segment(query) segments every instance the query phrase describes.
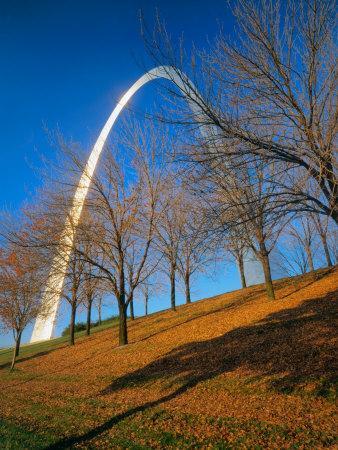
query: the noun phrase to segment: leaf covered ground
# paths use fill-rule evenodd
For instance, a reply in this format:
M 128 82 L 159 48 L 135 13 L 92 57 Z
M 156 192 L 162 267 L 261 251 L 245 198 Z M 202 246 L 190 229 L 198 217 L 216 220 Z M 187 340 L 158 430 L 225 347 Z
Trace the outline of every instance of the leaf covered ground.
M 117 328 L 113 326 L 86 338 L 80 338 L 73 348 L 65 346 L 22 358 L 15 372 L 9 375 L 7 363 L 0 364 L 0 448 L 14 449 L 111 448 L 200 448 L 233 449 L 336 448 L 336 429 L 335 377 L 337 373 L 337 298 L 338 270 L 316 272 L 301 278 L 283 280 L 276 283 L 277 297 L 275 301 L 267 300 L 262 285 L 237 291 L 178 308 L 176 312 L 164 311 L 129 323 L 130 345 L 117 348 Z

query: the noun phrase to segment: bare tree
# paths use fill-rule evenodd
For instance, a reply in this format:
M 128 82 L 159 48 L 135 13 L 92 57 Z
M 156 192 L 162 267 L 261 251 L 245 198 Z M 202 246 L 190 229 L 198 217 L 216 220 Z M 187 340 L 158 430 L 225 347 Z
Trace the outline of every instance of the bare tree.
M 39 197 L 39 203 L 26 208 L 25 213 L 25 217 L 26 223 L 30 230 L 29 239 L 23 239 L 16 231 L 12 232 L 10 238 L 20 246 L 34 249 L 39 254 L 41 262 L 46 269 L 61 276 L 65 276 L 63 285 L 61 289 L 48 282 L 44 297 L 56 298 L 60 296 L 70 304 L 70 327 L 69 344 L 74 346 L 75 340 L 75 329 L 76 313 L 82 299 L 81 289 L 84 278 L 84 262 L 75 250 L 80 246 L 83 246 L 80 233 L 76 230 L 69 212 L 73 190 L 69 186 L 67 191 L 60 189 L 60 185 L 56 185 L 42 193 Z M 75 235 L 75 240 L 71 247 L 70 257 L 68 254 L 67 242 L 61 245 L 62 240 L 60 236 L 65 236 L 66 231 L 71 235 Z M 65 230 L 64 225 L 66 218 L 69 224 L 69 228 Z
M 297 241 L 303 246 L 307 259 L 307 266 L 310 271 L 314 271 L 313 246 L 315 242 L 316 236 L 315 226 L 309 215 L 303 215 L 299 217 L 298 216 L 298 220 L 294 220 L 288 227 L 288 233 Z
M 244 267 L 244 263 L 245 253 L 247 249 L 246 239 L 244 238 L 242 234 L 244 230 L 239 226 L 237 226 L 236 229 L 229 229 L 225 235 L 223 244 L 224 246 L 225 252 L 228 252 L 236 262 L 238 269 L 240 277 L 242 289 L 247 287 Z
M 288 273 L 292 272 L 295 273 L 303 273 L 315 270 L 315 264 L 322 265 L 324 259 L 328 267 L 332 266 L 331 252 L 329 246 L 329 237 L 330 233 L 329 226 L 329 218 L 325 216 L 321 216 L 310 213 L 299 215 L 287 226 L 283 233 L 283 245 L 279 252 L 282 256 L 281 264 L 285 268 L 289 267 Z M 322 243 L 323 252 L 319 251 Z
M 133 299 L 135 289 L 151 274 L 152 266 L 148 264 L 157 218 L 157 210 L 162 183 L 161 175 L 155 153 L 164 143 L 152 131 L 146 134 L 138 128 L 129 143 L 127 157 L 122 158 L 114 157 L 111 153 L 107 154 L 102 163 L 101 171 L 92 178 L 91 186 L 86 206 L 94 219 L 89 224 L 82 220 L 78 230 L 84 240 L 94 246 L 98 257 L 94 259 L 83 245 L 76 249 L 82 259 L 98 269 L 97 277 L 109 286 L 117 301 L 119 310 L 119 341 L 120 345 L 128 344 L 127 325 L 127 309 Z M 72 155 L 73 163 L 81 173 L 84 167 L 82 162 Z
M 144 305 L 145 315 L 147 316 L 149 312 L 149 300 L 156 295 L 161 294 L 164 290 L 164 283 L 161 276 L 161 273 L 158 269 L 139 286 L 138 291 L 141 295 Z
M 329 246 L 329 239 L 328 239 L 330 232 L 330 217 L 317 215 L 312 214 L 311 217 L 315 225 L 316 229 L 321 241 L 326 261 L 327 267 L 332 267 L 333 265 L 331 254 Z
M 82 301 L 85 306 L 87 310 L 86 323 L 86 335 L 89 336 L 90 335 L 91 327 L 92 308 L 95 303 L 97 304 L 99 312 L 99 324 L 101 324 L 102 318 L 101 320 L 102 291 L 99 278 L 97 275 L 95 268 L 92 267 L 92 265 L 85 262 L 84 265 L 84 271 L 82 285 L 81 289 L 82 295 Z
M 102 297 L 106 289 L 105 284 L 100 280 L 99 273 L 99 269 L 87 261 L 83 261 L 82 271 L 83 270 L 82 282 L 80 288 L 81 301 L 87 310 L 86 323 L 86 335 L 90 336 L 91 324 L 92 308 L 95 303 L 97 304 L 99 313 L 99 323 L 101 324 L 101 320 Z M 87 240 L 85 238 L 81 245 L 83 254 L 88 254 L 93 261 L 98 257 L 95 245 Z M 87 224 L 91 223 L 91 218 L 87 211 L 83 211 L 82 216 Z M 79 240 L 79 232 L 77 235 Z M 102 261 L 100 261 L 100 262 L 102 266 Z
M 141 288 L 144 298 L 145 316 L 149 315 L 148 314 L 148 307 L 150 296 L 150 287 L 149 283 L 146 282 L 141 285 Z
M 248 162 L 242 159 L 236 169 L 225 161 L 223 164 L 211 165 L 210 170 L 205 164 L 199 180 L 200 187 L 210 205 L 210 221 L 226 242 L 227 235 L 233 243 L 237 235 L 239 239 L 238 250 L 243 258 L 250 250 L 261 263 L 264 274 L 266 289 L 269 298 L 274 299 L 274 294 L 269 257 L 288 218 L 281 208 L 276 208 L 274 192 L 276 188 L 275 184 L 266 183 L 266 177 L 278 177 L 278 165 L 270 163 L 260 158 L 253 158 Z
M 184 230 L 185 226 L 183 202 L 184 194 L 182 189 L 174 180 L 173 173 L 166 177 L 165 183 L 166 189 L 162 192 L 161 199 L 161 208 L 162 212 L 156 226 L 156 247 L 158 251 L 163 259 L 163 269 L 170 281 L 170 302 L 172 311 L 176 309 L 176 274 L 178 266 L 178 260 L 180 248 L 184 234 Z
M 63 275 L 67 263 L 66 281 L 62 292 L 53 292 L 54 296 L 62 294 L 72 305 L 72 324 L 76 313 L 76 308 L 83 295 L 83 282 L 86 268 L 91 267 L 93 277 L 97 279 L 115 295 L 118 305 L 120 322 L 119 341 L 120 345 L 128 344 L 127 329 L 127 308 L 132 300 L 135 288 L 151 274 L 152 265 L 148 263 L 158 213 L 157 209 L 162 184 L 161 165 L 157 156 L 166 145 L 166 140 L 156 135 L 153 130 L 147 132 L 137 128 L 125 148 L 126 154 L 120 158 L 117 150 L 116 158 L 109 152 L 103 159 L 100 171 L 92 178 L 90 190 L 80 222 L 76 229 L 72 229 L 72 218 L 69 214 L 78 180 L 86 167 L 76 146 L 69 145 L 58 135 L 58 140 L 63 158 L 62 167 L 67 167 L 68 177 L 64 175 L 55 183 L 59 189 L 49 189 L 42 207 L 28 214 L 30 223 L 38 223 L 30 246 L 41 249 L 46 261 L 53 261 L 52 273 L 59 271 Z M 69 224 L 68 231 L 76 239 L 60 239 L 65 233 L 64 225 L 66 217 Z
M 178 272 L 184 282 L 186 303 L 191 303 L 191 279 L 197 272 L 206 271 L 208 266 L 215 259 L 216 251 L 215 241 L 211 232 L 210 234 L 210 229 L 205 212 L 198 198 L 190 195 L 186 189 L 180 201 L 181 215 L 181 219 L 183 223 L 183 230 L 177 258 L 177 264 Z
M 0 319 L 2 327 L 5 331 L 12 330 L 15 343 L 10 371 L 13 370 L 20 348 L 22 333 L 28 324 L 36 318 L 39 313 L 43 315 L 48 313 L 48 305 L 44 305 L 44 310 L 41 310 L 41 303 L 40 303 L 43 281 L 46 275 L 42 269 L 37 255 L 31 250 L 15 247 L 10 245 L 6 248 L 1 249 L 0 254 Z
M 75 342 L 75 331 L 76 313 L 78 308 L 81 303 L 82 298 L 81 291 L 82 284 L 84 283 L 85 271 L 84 262 L 81 258 L 78 253 L 74 251 L 71 255 L 69 260 L 68 267 L 66 273 L 64 285 L 62 291 L 62 297 L 69 303 L 71 310 L 70 321 L 70 325 L 69 344 L 74 346 Z
M 295 240 L 289 235 L 286 236 L 282 236 L 282 244 L 277 250 L 276 266 L 284 273 L 286 273 L 290 276 L 293 276 L 301 274 L 305 274 L 308 270 L 308 259 L 304 247 L 298 240 Z
M 98 315 L 98 324 L 101 325 L 102 323 L 102 313 L 103 299 L 102 295 L 99 295 L 94 301 L 94 303 L 97 309 Z
M 336 86 L 337 80 L 335 38 L 335 3 L 329 0 L 289 0 L 282 2 L 267 0 L 237 0 L 232 10 L 237 26 L 234 38 L 230 39 L 221 33 L 212 49 L 200 54 L 195 52 L 189 59 L 190 65 L 186 63 L 188 59 L 182 47 L 172 42 L 163 24 L 159 20 L 153 35 L 144 26 L 143 30 L 147 49 L 156 64 L 174 67 L 174 74 L 168 69 L 167 75 L 180 89 L 175 93 L 178 98 L 186 97 L 194 107 L 192 112 L 180 104 L 180 116 L 171 120 L 189 126 L 194 132 L 202 127 L 210 131 L 199 137 L 200 144 L 190 148 L 186 156 L 196 165 L 208 161 L 216 161 L 231 156 L 231 164 L 236 165 L 236 158 L 257 156 L 282 163 L 289 176 L 279 180 L 280 188 L 273 192 L 277 199 L 275 206 L 287 205 L 289 210 L 311 211 L 330 216 L 338 223 L 336 163 L 335 155 L 336 147 L 337 116 Z M 278 181 L 269 179 L 272 184 Z M 185 74 L 190 74 L 190 80 Z

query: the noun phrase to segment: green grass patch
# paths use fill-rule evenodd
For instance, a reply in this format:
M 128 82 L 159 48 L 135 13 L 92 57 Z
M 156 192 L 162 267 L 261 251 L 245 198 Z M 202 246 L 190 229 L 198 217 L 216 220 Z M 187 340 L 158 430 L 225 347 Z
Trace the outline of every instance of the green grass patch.
M 0 419 L 0 448 L 4 450 L 15 450 L 32 449 L 37 450 L 42 449 L 56 441 L 56 437 L 48 432 L 38 433 L 31 429 L 16 425 L 4 420 Z
M 101 327 L 107 323 L 110 324 L 118 323 L 120 317 L 116 316 L 112 316 L 112 317 L 105 319 L 101 321 L 101 325 L 99 322 L 93 322 L 91 325 L 91 332 L 93 332 L 96 327 Z M 74 327 L 75 331 L 76 332 L 85 331 L 87 326 L 85 322 L 77 322 Z M 61 335 L 62 337 L 71 335 L 70 334 L 70 325 L 69 325 L 62 331 Z
M 332 446 L 336 441 L 334 436 L 316 430 L 305 428 L 292 429 L 285 425 L 276 425 L 256 420 L 243 420 L 231 417 L 219 418 L 208 417 L 199 415 L 185 414 L 158 409 L 144 412 L 123 420 L 118 424 L 110 441 L 105 439 L 110 444 L 110 448 L 120 447 L 125 448 L 151 448 L 155 442 L 160 444 L 161 448 L 188 448 L 204 448 L 208 447 L 216 449 L 245 449 L 250 448 L 255 449 L 276 448 L 276 444 L 280 448 L 318 448 Z M 127 440 L 132 446 L 125 445 Z
M 68 435 L 73 438 L 72 444 L 79 443 L 81 447 L 92 449 L 97 448 L 97 443 L 103 448 L 119 448 L 141 450 L 157 447 L 170 449 L 209 448 L 222 450 L 231 449 L 254 449 L 277 448 L 319 448 L 333 446 L 336 441 L 334 436 L 320 431 L 307 428 L 292 429 L 285 425 L 276 425 L 256 420 L 243 420 L 232 417 L 217 418 L 198 415 L 178 413 L 156 408 L 127 417 L 90 440 L 83 439 L 82 436 L 92 429 L 84 429 L 73 425 L 74 434 L 64 428 L 75 411 L 68 415 L 66 420 L 67 413 L 65 409 L 56 411 L 54 419 L 48 428 L 38 432 L 35 428 L 10 423 L 6 421 L 0 420 L 0 448 L 8 450 L 21 449 L 42 449 L 53 443 L 58 442 L 60 436 Z M 48 413 L 43 417 L 39 407 L 31 411 L 37 415 L 37 422 L 42 428 L 44 420 L 48 419 Z

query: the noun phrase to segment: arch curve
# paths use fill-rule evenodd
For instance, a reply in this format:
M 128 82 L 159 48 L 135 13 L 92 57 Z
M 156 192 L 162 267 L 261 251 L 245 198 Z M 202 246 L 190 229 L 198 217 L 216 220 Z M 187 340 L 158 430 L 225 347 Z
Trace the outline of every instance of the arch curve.
M 178 76 L 177 72 L 170 66 L 159 66 L 152 69 L 143 75 L 126 91 L 113 110 L 101 131 L 95 143 L 79 182 L 73 198 L 73 205 L 70 211 L 69 215 L 72 219 L 72 223 L 67 218 L 64 229 L 64 236 L 61 240 L 60 245 L 64 244 L 65 250 L 61 258 L 56 257 L 52 265 L 43 297 L 42 304 L 49 304 L 49 314 L 45 316 L 41 314 L 37 317 L 30 342 L 35 342 L 50 339 L 52 336 L 59 304 L 67 266 L 71 251 L 71 247 L 74 237 L 74 230 L 78 224 L 80 219 L 83 207 L 90 185 L 91 180 L 108 136 L 116 120 L 123 109 L 134 94 L 144 85 L 152 80 L 162 78 L 174 81 L 175 83 L 182 92 L 187 88 L 182 81 L 182 77 Z M 193 113 L 197 113 L 197 106 L 190 101 L 189 105 Z M 57 274 L 53 269 L 53 265 L 58 267 Z

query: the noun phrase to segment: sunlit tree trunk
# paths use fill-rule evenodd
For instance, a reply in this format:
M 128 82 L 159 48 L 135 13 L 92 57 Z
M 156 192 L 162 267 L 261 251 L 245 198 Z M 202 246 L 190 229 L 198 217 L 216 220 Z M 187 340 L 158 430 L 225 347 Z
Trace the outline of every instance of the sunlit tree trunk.
M 264 274 L 266 291 L 269 299 L 273 300 L 275 299 L 275 295 L 272 280 L 270 264 L 268 252 L 266 249 L 265 243 L 261 241 L 260 246 L 260 258 Z
M 306 252 L 310 271 L 314 271 L 314 267 L 313 258 L 312 252 L 310 246 L 306 244 L 305 246 L 305 250 Z

